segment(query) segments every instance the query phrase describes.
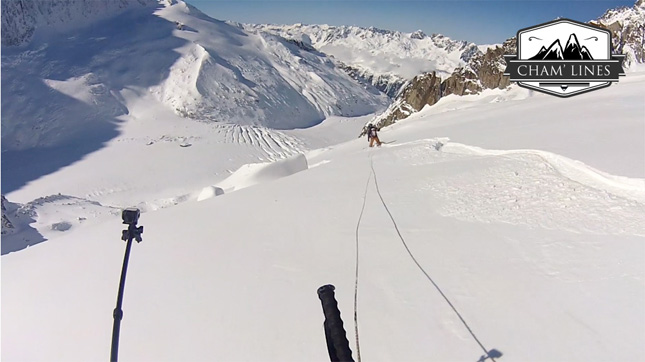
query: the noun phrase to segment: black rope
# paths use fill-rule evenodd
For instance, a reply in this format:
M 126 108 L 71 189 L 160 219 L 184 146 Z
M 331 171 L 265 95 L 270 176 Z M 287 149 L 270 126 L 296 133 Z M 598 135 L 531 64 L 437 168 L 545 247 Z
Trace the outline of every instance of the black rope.
M 355 237 L 356 256 L 355 265 L 355 279 L 354 302 L 354 324 L 356 345 L 357 357 L 358 362 L 361 362 L 360 346 L 359 339 L 359 334 L 357 312 L 358 280 L 359 282 L 359 231 L 360 225 L 363 215 L 366 203 L 366 198 L 369 186 L 372 176 L 372 171 L 369 176 L 365 188 L 363 198 L 363 202 L 357 224 L 356 228 Z
M 400 239 L 411 258 L 416 265 L 433 285 L 441 295 L 456 314 L 471 335 L 487 356 L 494 362 L 496 361 L 489 353 L 477 337 L 459 312 L 440 288 L 419 263 L 409 248 L 402 235 L 395 220 L 385 202 L 381 194 L 378 184 L 376 171 L 375 173 L 372 159 L 370 159 L 371 163 L 372 174 L 374 175 L 374 179 L 377 192 L 382 203 L 389 216 Z

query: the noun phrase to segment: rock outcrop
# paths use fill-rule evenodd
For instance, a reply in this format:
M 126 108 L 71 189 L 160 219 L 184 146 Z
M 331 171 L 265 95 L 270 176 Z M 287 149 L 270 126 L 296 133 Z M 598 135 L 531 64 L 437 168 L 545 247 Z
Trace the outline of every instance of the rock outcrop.
M 437 102 L 441 96 L 441 79 L 435 72 L 423 74 L 415 77 L 403 87 L 401 93 L 382 115 L 373 122 L 380 127 L 388 126 L 394 123 L 398 120 L 406 118 L 411 114 L 417 112 L 427 104 L 431 105 Z
M 399 120 L 406 118 L 413 113 L 417 112 L 427 105 L 433 105 L 442 97 L 453 94 L 461 96 L 471 94 L 476 94 L 484 89 L 505 88 L 510 85 L 510 78 L 503 75 L 505 65 L 503 54 L 513 54 L 516 50 L 516 38 L 507 39 L 501 46 L 487 49 L 486 53 L 479 51 L 471 57 L 466 66 L 456 68 L 450 76 L 443 80 L 435 72 L 419 75 L 405 85 L 390 107 L 371 122 L 382 128 L 392 124 Z
M 614 53 L 626 55 L 623 65 L 628 68 L 637 63 L 645 63 L 645 0 L 638 0 L 632 8 L 624 7 L 609 10 L 598 19 L 590 22 L 590 24 L 608 29 L 612 35 L 612 49 Z
M 14 226 L 8 218 L 7 219 L 6 213 L 7 209 L 6 208 L 6 203 L 8 202 L 4 195 L 2 195 L 1 198 L 1 234 L 6 234 L 10 232 L 14 229 Z

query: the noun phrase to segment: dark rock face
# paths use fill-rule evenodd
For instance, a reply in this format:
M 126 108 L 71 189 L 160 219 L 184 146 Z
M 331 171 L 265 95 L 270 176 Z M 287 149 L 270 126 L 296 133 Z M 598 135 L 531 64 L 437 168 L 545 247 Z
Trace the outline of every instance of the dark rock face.
M 424 106 L 435 104 L 441 97 L 453 94 L 460 95 L 477 94 L 483 90 L 496 88 L 503 89 L 510 85 L 510 78 L 503 75 L 506 65 L 503 55 L 508 54 L 514 54 L 516 50 L 516 39 L 512 38 L 505 41 L 501 47 L 490 48 L 484 53 L 478 50 L 471 57 L 466 66 L 455 69 L 453 73 L 443 81 L 435 72 L 419 75 L 405 85 L 391 106 L 382 114 L 372 121 L 380 127 L 388 126 L 399 120 L 406 118 L 411 114 L 420 111 Z
M 474 94 L 478 93 L 483 89 L 478 81 L 477 75 L 470 70 L 461 67 L 461 68 L 456 68 L 452 75 L 442 82 L 442 96 L 446 96 L 452 94 L 461 95 Z
M 1 199 L 1 213 L 2 211 L 1 218 L 1 232 L 2 234 L 6 234 L 8 233 L 10 229 L 14 229 L 14 227 L 10 220 L 7 218 L 6 213 L 6 208 L 5 204 L 8 202 L 6 198 L 2 194 Z
M 427 35 L 422 31 L 420 30 L 418 30 L 412 33 L 411 33 L 410 37 L 414 39 L 422 39 L 426 38 Z
M 401 96 L 413 109 L 420 110 L 426 105 L 433 105 L 441 98 L 441 78 L 437 76 L 435 72 L 431 73 L 426 73 L 416 77 L 412 81 L 412 86 L 406 88 L 402 91 Z
M 434 104 L 441 98 L 442 92 L 442 87 L 441 78 L 435 74 L 436 72 L 420 74 L 414 78 L 404 86 L 395 100 L 385 112 L 372 122 L 380 128 L 393 124 L 398 120 L 406 118 L 411 114 L 419 111 L 426 105 L 430 105 Z
M 486 53 L 479 56 L 474 57 L 469 64 L 478 78 L 483 89 L 492 89 L 497 88 L 502 89 L 508 87 L 510 84 L 510 78 L 503 75 L 504 70 L 506 66 L 504 59 L 504 54 L 515 54 L 517 49 L 516 46 L 516 38 L 513 37 L 505 41 L 502 45 L 502 47 L 497 47 L 493 49 L 488 49 Z

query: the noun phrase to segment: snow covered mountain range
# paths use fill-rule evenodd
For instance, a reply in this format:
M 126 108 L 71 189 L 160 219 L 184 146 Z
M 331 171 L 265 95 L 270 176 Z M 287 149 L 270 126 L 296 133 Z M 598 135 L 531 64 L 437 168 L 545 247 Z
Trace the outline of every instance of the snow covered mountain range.
M 480 51 L 474 43 L 453 40 L 440 34 L 427 35 L 421 31 L 406 33 L 375 28 L 364 28 L 352 26 L 339 26 L 294 24 L 296 25 L 244 25 L 248 29 L 254 29 L 271 32 L 286 38 L 303 42 L 341 62 L 357 79 L 366 80 L 392 97 L 396 95 L 403 83 L 422 73 L 434 71 L 443 76 L 451 74 L 454 69 L 467 63 L 471 57 Z
M 147 3 L 124 3 L 121 13 L 69 29 L 60 30 L 52 37 L 45 31 L 22 47 L 4 47 L 2 62 L 3 72 L 2 85 L 4 94 L 15 95 L 3 97 L 3 150 L 24 149 L 38 145 L 54 146 L 62 138 L 72 139 L 87 117 L 93 118 L 92 127 L 103 127 L 112 118 L 130 112 L 116 93 L 127 88 L 136 88 L 153 96 L 164 106 L 183 116 L 204 121 L 263 126 L 278 129 L 312 126 L 329 116 L 356 116 L 373 112 L 385 106 L 388 99 L 375 89 L 356 82 L 326 56 L 317 52 L 304 50 L 284 39 L 265 32 L 250 33 L 241 28 L 210 18 L 184 2 L 171 3 L 151 1 Z M 21 18 L 13 14 L 22 2 L 8 2 L 14 6 L 3 7 L 3 16 L 25 21 L 12 32 L 3 33 L 4 44 L 13 44 L 19 39 L 25 41 L 36 25 L 69 22 L 79 14 L 88 14 L 85 21 L 104 7 L 102 2 L 73 1 L 60 3 L 45 1 L 27 9 Z M 82 119 L 69 119 L 69 107 L 85 109 L 72 114 L 83 114 Z M 33 137 L 34 129 L 43 137 Z

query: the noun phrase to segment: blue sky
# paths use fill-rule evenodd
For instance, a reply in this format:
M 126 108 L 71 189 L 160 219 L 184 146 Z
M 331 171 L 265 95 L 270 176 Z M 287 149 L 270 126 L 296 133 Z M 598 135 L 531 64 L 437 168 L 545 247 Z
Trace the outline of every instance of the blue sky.
M 585 22 L 600 16 L 608 9 L 623 6 L 634 6 L 634 0 L 623 1 L 587 0 L 570 1 L 534 0 L 498 1 L 490 0 L 450 1 L 364 0 L 360 1 L 344 0 L 236 0 L 186 0 L 210 16 L 222 20 L 230 20 L 245 23 L 258 23 L 291 24 L 295 23 L 341 25 L 353 25 L 365 27 L 374 26 L 379 28 L 409 32 L 419 29 L 429 34 L 440 33 L 457 40 L 466 40 L 480 44 L 500 43 L 515 34 L 519 29 L 563 17 Z

